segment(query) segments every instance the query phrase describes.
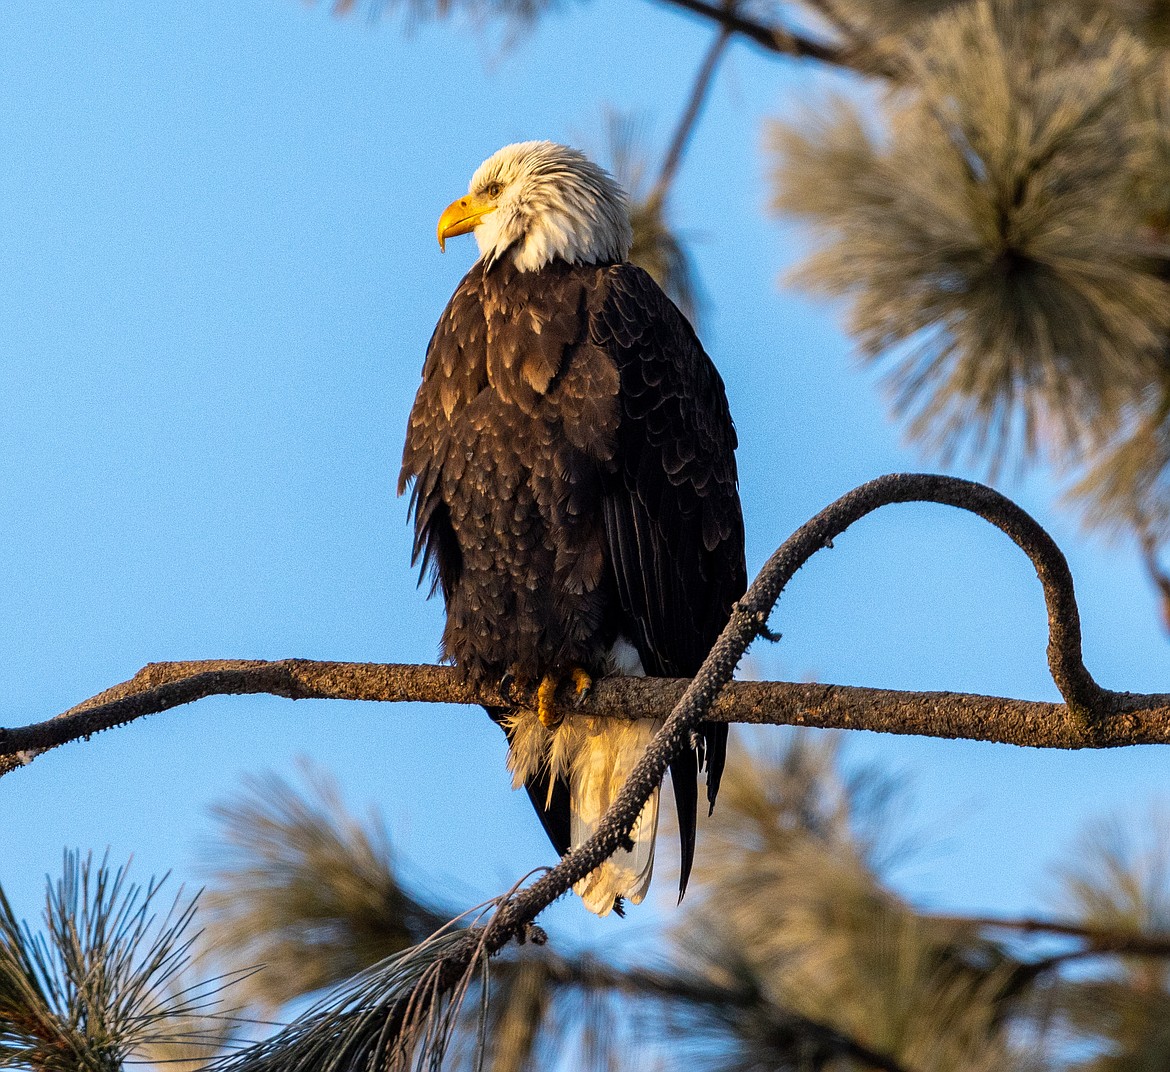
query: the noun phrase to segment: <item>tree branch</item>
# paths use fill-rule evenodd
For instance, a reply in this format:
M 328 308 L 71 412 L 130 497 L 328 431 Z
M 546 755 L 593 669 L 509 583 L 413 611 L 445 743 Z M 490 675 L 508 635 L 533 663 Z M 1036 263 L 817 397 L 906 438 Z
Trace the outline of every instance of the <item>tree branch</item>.
M 1027 936 L 1046 936 L 1083 942 L 1079 948 L 1052 955 L 1026 965 L 1032 972 L 1038 973 L 1074 960 L 1103 955 L 1114 955 L 1164 959 L 1170 957 L 1170 933 L 1148 932 L 1097 927 L 1077 922 L 1027 918 L 974 917 L 931 914 L 925 919 L 947 926 L 977 930 L 1008 930 Z
M 773 25 L 743 16 L 737 11 L 706 0 L 659 0 L 659 2 L 676 7 L 716 23 L 730 32 L 743 37 L 772 53 L 801 59 L 812 59 L 835 67 L 869 75 L 893 76 L 893 72 L 872 55 L 872 50 L 858 46 L 843 47 L 815 40 L 781 25 Z
M 1170 695 L 1114 693 L 1098 713 L 1104 721 L 1090 727 L 1064 704 L 949 692 L 913 692 L 826 684 L 739 681 L 728 684 L 707 716 L 716 721 L 857 730 L 1063 749 L 1107 748 L 1170 742 Z M 522 699 L 515 691 L 504 697 L 496 688 L 471 687 L 454 668 L 429 665 L 353 663 L 290 659 L 281 661 L 217 660 L 149 664 L 128 680 L 47 721 L 0 731 L 0 774 L 21 765 L 20 753 L 34 754 L 212 695 L 268 694 L 293 699 L 324 699 L 506 706 Z M 686 680 L 618 677 L 597 681 L 590 697 L 571 711 L 626 719 L 665 717 L 684 693 Z
M 1044 530 L 1019 507 L 987 486 L 943 476 L 896 474 L 876 479 L 843 496 L 802 526 L 773 554 L 731 614 L 729 622 L 673 710 L 638 762 L 594 833 L 530 886 L 498 898 L 496 911 L 486 926 L 471 927 L 426 968 L 424 980 L 403 997 L 397 981 L 402 977 L 396 966 L 387 1017 L 372 1037 L 380 1049 L 391 1041 L 394 1054 L 408 1053 L 411 1038 L 418 1041 L 418 1016 L 435 1011 L 448 997 L 465 989 L 472 969 L 515 937 L 526 938 L 537 915 L 625 844 L 650 794 L 659 787 L 671 759 L 689 744 L 691 733 L 713 712 L 740 659 L 756 636 L 767 635 L 767 618 L 785 586 L 802 565 L 857 520 L 885 504 L 929 500 L 974 512 L 1004 531 L 1030 557 L 1043 586 L 1049 621 L 1048 665 L 1068 707 L 1070 729 L 1079 726 L 1081 745 L 1100 746 L 1112 728 L 1104 718 L 1133 698 L 1101 690 L 1082 663 L 1080 629 L 1071 576 L 1062 553 Z M 335 1020 L 326 1013 L 294 1024 L 257 1049 L 255 1060 L 245 1051 L 230 1063 L 242 1072 L 279 1067 L 286 1072 L 301 1066 L 295 1052 L 314 1053 L 324 1039 L 335 1037 Z M 348 1056 L 371 1068 L 364 1045 Z M 378 1004 L 382 998 L 371 988 L 368 999 Z M 606 682 L 606 692 L 618 682 Z
M 763 995 L 757 986 L 721 983 L 683 970 L 616 966 L 587 956 L 566 958 L 546 949 L 538 958 L 512 960 L 501 966 L 503 971 L 539 971 L 539 992 L 545 994 L 553 987 L 577 988 L 582 991 L 606 991 L 659 1002 L 677 1002 L 686 1007 L 733 1008 L 757 1012 L 768 1020 L 774 1034 L 792 1038 L 794 1049 L 802 1043 L 808 1067 L 820 1067 L 816 1059 L 807 1055 L 807 1048 L 814 1048 L 821 1062 L 830 1057 L 846 1058 L 879 1072 L 907 1072 L 894 1059 L 865 1045 L 829 1024 L 780 1007 Z
M 1099 748 L 1170 742 L 1170 695 L 1117 693 L 1099 688 L 1081 661 L 1079 620 L 1072 581 L 1063 555 L 1041 527 L 1022 510 L 988 487 L 947 477 L 903 474 L 879 478 L 846 495 L 798 530 L 773 557 L 756 583 L 769 582 L 753 603 L 760 628 L 784 585 L 801 565 L 862 516 L 888 502 L 936 501 L 975 512 L 1003 530 L 1031 557 L 1043 586 L 1049 618 L 1048 658 L 1053 677 L 1067 702 L 1059 704 L 945 692 L 905 692 L 834 685 L 736 681 L 714 700 L 707 718 L 732 722 L 841 728 L 1061 748 Z M 322 698 L 392 702 L 415 701 L 506 706 L 524 701 L 524 696 L 469 684 L 455 669 L 445 667 L 347 663 L 293 659 L 274 662 L 233 660 L 149 664 L 132 678 L 47 721 L 0 731 L 0 775 L 22 764 L 38 752 L 211 695 L 264 693 L 296 699 Z M 628 718 L 664 717 L 682 698 L 687 682 L 661 679 L 613 678 L 599 681 L 580 713 Z
M 731 32 L 727 27 L 723 27 L 710 47 L 700 66 L 689 98 L 663 162 L 658 179 L 650 196 L 650 200 L 663 200 L 673 182 L 713 80 L 717 67 L 731 37 Z

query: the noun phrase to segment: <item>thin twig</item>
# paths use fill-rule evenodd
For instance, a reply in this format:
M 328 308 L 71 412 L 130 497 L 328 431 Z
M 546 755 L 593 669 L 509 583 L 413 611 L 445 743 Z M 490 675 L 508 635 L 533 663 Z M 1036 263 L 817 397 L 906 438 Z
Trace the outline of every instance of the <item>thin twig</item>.
M 1077 939 L 1093 944 L 1107 945 L 1126 942 L 1137 939 L 1149 941 L 1170 954 L 1170 933 L 1143 933 L 1135 931 L 1096 927 L 1082 923 L 1064 920 L 1024 917 L 973 916 L 943 914 L 927 914 L 924 919 L 946 926 L 961 927 L 983 930 L 1006 930 L 1015 931 L 1028 935 L 1052 935 Z
M 1033 918 L 1012 918 L 944 915 L 929 915 L 924 918 L 945 926 L 973 930 L 1012 931 L 1028 936 L 1042 936 L 1067 939 L 1083 943 L 1077 948 L 1063 951 L 1023 965 L 1023 970 L 1032 977 L 1074 961 L 1101 956 L 1126 956 L 1155 959 L 1170 959 L 1170 933 L 1161 933 L 1103 928 L 1070 921 Z
M 699 68 L 689 99 L 666 155 L 658 178 L 648 200 L 660 200 L 664 198 L 675 177 L 712 83 L 720 60 L 732 35 L 732 31 L 725 25 L 716 37 Z

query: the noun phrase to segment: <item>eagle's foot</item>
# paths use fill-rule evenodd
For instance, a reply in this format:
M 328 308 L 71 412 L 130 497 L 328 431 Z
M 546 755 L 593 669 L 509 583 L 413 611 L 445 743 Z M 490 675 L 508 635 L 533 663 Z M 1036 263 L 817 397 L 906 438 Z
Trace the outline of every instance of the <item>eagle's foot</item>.
M 556 730 L 563 718 L 557 714 L 555 708 L 555 696 L 559 681 L 554 675 L 549 674 L 543 678 L 537 690 L 537 714 L 542 725 L 549 730 Z
M 576 700 L 578 704 L 587 699 L 591 692 L 593 685 L 593 680 L 589 673 L 580 667 L 574 667 L 571 674 L 575 689 Z
M 548 674 L 541 681 L 536 694 L 536 710 L 541 723 L 548 730 L 555 730 L 563 720 L 563 714 L 558 714 L 555 707 L 556 693 L 563 679 L 553 674 Z M 589 673 L 580 667 L 573 667 L 569 674 L 573 684 L 576 703 L 581 703 L 591 692 L 593 681 Z

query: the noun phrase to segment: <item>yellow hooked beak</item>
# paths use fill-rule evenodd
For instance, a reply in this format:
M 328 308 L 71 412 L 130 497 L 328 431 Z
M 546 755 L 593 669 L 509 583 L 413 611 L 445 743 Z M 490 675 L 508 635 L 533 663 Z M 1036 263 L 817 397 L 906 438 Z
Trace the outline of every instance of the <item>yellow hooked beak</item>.
M 440 216 L 437 227 L 437 236 L 441 250 L 445 252 L 445 240 L 450 237 L 471 232 L 485 216 L 496 210 L 497 206 L 493 200 L 477 195 L 468 195 L 451 203 Z

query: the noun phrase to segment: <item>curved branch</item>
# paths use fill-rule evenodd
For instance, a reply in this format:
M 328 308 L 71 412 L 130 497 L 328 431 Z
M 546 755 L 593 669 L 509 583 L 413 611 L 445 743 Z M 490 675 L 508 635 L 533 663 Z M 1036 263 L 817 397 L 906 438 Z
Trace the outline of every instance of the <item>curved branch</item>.
M 526 938 L 537 915 L 625 844 L 650 794 L 660 786 L 670 760 L 689 743 L 691 733 L 713 712 L 740 659 L 756 636 L 768 634 L 767 619 L 785 586 L 804 563 L 862 517 L 881 506 L 897 502 L 932 501 L 972 511 L 1000 528 L 1030 557 L 1043 587 L 1049 619 L 1048 664 L 1085 745 L 1099 745 L 1105 736 L 1104 716 L 1131 699 L 1100 689 L 1082 663 L 1079 620 L 1071 576 L 1062 553 L 1043 529 L 1017 505 L 986 486 L 945 476 L 896 474 L 876 479 L 843 496 L 802 526 L 773 554 L 731 614 L 730 620 L 662 727 L 636 765 L 593 835 L 531 885 L 501 899 L 488 925 L 472 927 L 428 970 L 426 991 L 396 1002 L 384 1029 L 396 1040 L 404 1009 L 432 1008 L 463 984 L 472 965 L 498 951 L 514 937 Z M 263 1052 L 280 1051 L 280 1041 Z M 253 1068 L 246 1058 L 239 1065 Z
M 847 493 L 800 527 L 770 558 L 732 612 L 730 620 L 684 694 L 635 767 L 593 836 L 562 859 L 556 868 L 503 904 L 489 926 L 488 949 L 497 950 L 536 915 L 599 865 L 625 843 L 648 797 L 661 783 L 671 758 L 685 747 L 691 734 L 708 715 L 753 639 L 767 632 L 767 620 L 783 589 L 804 563 L 858 520 L 884 504 L 918 501 L 935 502 L 971 511 L 1001 529 L 1029 556 L 1043 586 L 1049 621 L 1048 659 L 1051 673 L 1074 718 L 1095 739 L 1099 734 L 1098 717 L 1113 695 L 1100 688 L 1082 663 L 1079 619 L 1071 575 L 1062 552 L 1041 526 L 1017 505 L 987 486 L 946 476 L 925 474 L 892 474 L 875 479 Z
M 908 692 L 832 685 L 767 682 L 731 682 L 714 702 L 705 717 L 734 722 L 840 728 L 1062 748 L 1100 748 L 1170 742 L 1170 696 L 1110 692 L 1097 686 L 1081 660 L 1079 619 L 1072 582 L 1064 556 L 1040 526 L 1015 504 L 985 486 L 942 476 L 896 474 L 879 478 L 847 494 L 799 529 L 773 556 L 753 586 L 753 598 L 742 602 L 762 625 L 780 592 L 800 566 L 862 516 L 889 502 L 934 501 L 973 511 L 1006 532 L 1031 558 L 1043 586 L 1049 621 L 1048 661 L 1065 705 L 945 692 Z M 47 721 L 0 731 L 0 775 L 39 752 L 210 695 L 266 693 L 294 699 L 323 698 L 392 702 L 417 701 L 507 706 L 525 697 L 470 685 L 451 667 L 347 663 L 290 659 L 275 662 L 234 660 L 150 664 L 132 678 Z M 580 712 L 629 718 L 665 717 L 683 697 L 687 682 L 661 679 L 612 678 L 599 682 Z

